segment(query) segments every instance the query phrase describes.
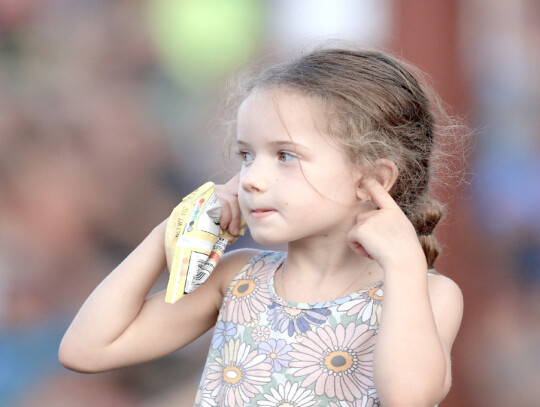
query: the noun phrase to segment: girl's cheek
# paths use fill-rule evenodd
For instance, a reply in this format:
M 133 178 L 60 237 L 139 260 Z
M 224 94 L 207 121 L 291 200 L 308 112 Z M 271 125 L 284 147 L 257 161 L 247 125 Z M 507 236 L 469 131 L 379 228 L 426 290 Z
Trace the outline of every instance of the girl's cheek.
M 247 207 L 244 202 L 243 198 L 243 194 L 241 190 L 238 193 L 238 202 L 241 214 L 244 219 L 245 219 L 248 211 L 247 212 Z
M 241 205 L 240 208 L 241 217 L 244 219 L 248 218 L 249 213 L 247 212 L 249 211 L 245 210 Z

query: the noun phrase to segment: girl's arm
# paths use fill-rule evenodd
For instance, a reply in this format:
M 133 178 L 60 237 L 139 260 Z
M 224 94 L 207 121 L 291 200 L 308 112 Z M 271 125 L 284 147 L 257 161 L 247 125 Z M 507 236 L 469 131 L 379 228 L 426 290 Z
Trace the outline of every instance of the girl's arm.
M 214 271 L 203 285 L 174 304 L 164 303 L 165 291 L 146 299 L 149 292 L 165 267 L 164 240 L 166 221 L 153 230 L 135 250 L 99 285 L 85 302 L 67 331 L 60 345 L 59 358 L 62 364 L 71 369 L 83 372 L 98 372 L 154 359 L 181 348 L 205 332 L 215 323 L 226 287 L 233 276 L 257 251 L 242 250 L 226 253 Z M 235 202 L 231 199 L 224 223 L 239 223 L 238 212 L 230 208 Z M 227 201 L 220 190 L 220 200 Z
M 450 351 L 461 322 L 463 303 L 461 292 L 455 283 L 443 276 L 428 276 L 425 258 L 413 226 L 383 186 L 374 180 L 364 182 L 364 187 L 379 209 L 359 215 L 357 224 L 348 237 L 352 247 L 361 254 L 366 253 L 379 263 L 384 271 L 384 299 L 375 352 L 374 367 L 374 377 L 377 391 L 383 406 L 421 406 L 432 407 L 442 400 L 450 388 L 451 378 Z
M 70 369 L 82 372 L 94 372 L 108 370 L 154 359 L 172 352 L 186 345 L 212 327 L 216 320 L 226 283 L 254 253 L 246 250 L 237 251 L 226 254 L 206 282 L 197 289 L 174 304 L 164 303 L 164 291 L 146 299 L 148 293 L 165 267 L 165 259 L 163 242 L 164 223 L 154 229 L 140 245 L 99 285 L 85 302 L 67 331 L 60 345 L 59 358 L 62 364 Z
M 461 321 L 463 306 L 461 291 L 454 282 L 443 276 L 426 276 L 426 266 L 402 265 L 385 269 L 384 296 L 381 319 L 375 352 L 374 371 L 376 387 L 380 398 L 385 406 L 426 406 L 433 407 L 445 397 L 451 386 L 451 363 L 450 352 Z

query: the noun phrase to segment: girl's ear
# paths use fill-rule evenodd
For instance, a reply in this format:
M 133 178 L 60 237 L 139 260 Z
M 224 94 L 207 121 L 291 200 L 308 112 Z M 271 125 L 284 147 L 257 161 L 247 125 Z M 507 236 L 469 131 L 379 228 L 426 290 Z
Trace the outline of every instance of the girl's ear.
M 375 163 L 374 174 L 377 180 L 385 189 L 388 193 L 396 181 L 399 173 L 397 166 L 393 161 L 384 158 L 378 159 Z
M 368 177 L 374 177 L 383 186 L 386 191 L 390 191 L 390 190 L 396 181 L 399 173 L 397 166 L 393 161 L 384 158 L 376 160 L 374 166 L 369 170 L 364 169 L 357 172 L 357 196 L 360 201 L 368 201 L 372 199 L 364 188 L 363 189 L 362 182 L 363 178 Z

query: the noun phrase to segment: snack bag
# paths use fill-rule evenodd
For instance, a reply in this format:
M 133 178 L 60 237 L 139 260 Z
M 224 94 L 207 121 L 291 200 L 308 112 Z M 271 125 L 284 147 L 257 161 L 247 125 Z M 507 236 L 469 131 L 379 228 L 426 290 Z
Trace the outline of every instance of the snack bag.
M 165 237 L 165 248 L 168 268 L 170 273 L 165 299 L 166 303 L 174 303 L 184 295 L 192 291 L 204 282 L 214 269 L 224 252 L 227 244 L 232 244 L 238 237 L 220 229 L 221 204 L 213 188 L 214 183 L 208 182 L 184 198 L 171 214 L 167 222 Z M 243 224 L 239 235 L 243 235 Z

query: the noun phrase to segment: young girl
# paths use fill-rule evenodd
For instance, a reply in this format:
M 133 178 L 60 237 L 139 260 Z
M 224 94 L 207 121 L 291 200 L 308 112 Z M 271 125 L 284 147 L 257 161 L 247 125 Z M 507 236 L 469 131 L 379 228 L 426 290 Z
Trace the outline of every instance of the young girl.
M 287 243 L 287 253 L 243 249 L 228 252 L 203 285 L 173 305 L 164 303 L 164 293 L 145 298 L 164 268 L 164 221 L 92 293 L 69 328 L 60 347 L 60 361 L 68 368 L 83 372 L 97 372 L 155 359 L 183 347 L 215 325 L 214 333 L 195 404 L 203 406 L 434 406 L 446 396 L 451 384 L 450 351 L 462 318 L 462 297 L 459 288 L 449 278 L 430 272 L 439 249 L 432 232 L 441 216 L 441 207 L 429 197 L 431 158 L 437 125 L 425 92 L 403 64 L 382 53 L 336 49 L 317 50 L 294 61 L 269 68 L 243 86 L 235 126 L 237 152 L 243 161 L 241 171 L 226 184 L 214 187 L 223 206 L 220 226 L 238 235 L 241 215 L 255 240 L 262 244 Z

